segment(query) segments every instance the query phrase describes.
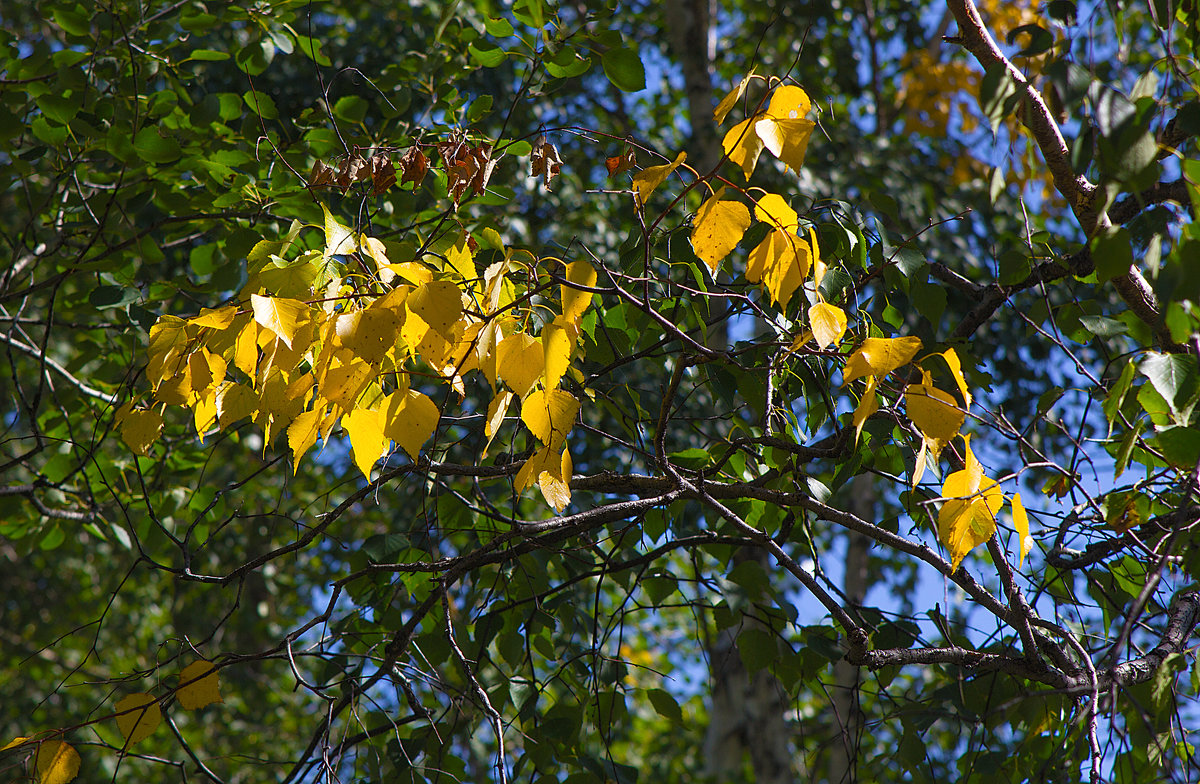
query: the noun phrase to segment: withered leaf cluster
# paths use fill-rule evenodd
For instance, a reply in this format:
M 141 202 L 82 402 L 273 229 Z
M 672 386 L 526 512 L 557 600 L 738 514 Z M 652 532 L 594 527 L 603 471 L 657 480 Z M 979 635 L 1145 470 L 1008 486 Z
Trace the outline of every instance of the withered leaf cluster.
M 492 157 L 492 147 L 488 144 L 471 145 L 464 139 L 451 139 L 437 144 L 437 148 L 448 176 L 448 193 L 457 205 L 468 191 L 475 196 L 483 193 L 499 158 Z
M 344 194 L 355 182 L 370 181 L 373 195 L 380 195 L 393 186 L 397 181 L 395 168 L 389 156 L 382 152 L 378 152 L 367 158 L 357 153 L 344 158 L 336 170 L 319 159 L 315 161 L 308 179 L 308 187 L 338 187 Z
M 535 141 L 531 155 L 531 176 L 535 177 L 542 176 L 544 187 L 549 191 L 551 179 L 560 174 L 562 161 L 557 149 L 542 135 Z

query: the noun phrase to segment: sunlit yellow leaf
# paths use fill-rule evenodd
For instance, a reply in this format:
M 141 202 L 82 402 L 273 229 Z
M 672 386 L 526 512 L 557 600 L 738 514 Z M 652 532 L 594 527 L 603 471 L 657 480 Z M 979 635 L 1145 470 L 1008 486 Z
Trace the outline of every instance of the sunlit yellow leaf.
M 680 152 L 672 163 L 660 166 L 648 167 L 632 177 L 632 182 L 639 205 L 645 205 L 653 191 L 667 179 L 686 159 L 686 152 Z
M 409 310 L 417 315 L 443 338 L 448 341 L 453 341 L 453 327 L 460 318 L 463 310 L 461 290 L 451 281 L 430 281 L 419 287 L 408 297 L 407 306 Z
M 159 411 L 151 410 L 133 410 L 126 415 L 120 426 L 121 439 L 135 454 L 144 455 L 149 453 L 149 448 L 158 438 L 163 428 L 163 419 Z
M 134 693 L 126 696 L 116 703 L 115 708 L 117 725 L 125 741 L 126 748 L 149 736 L 161 724 L 161 713 L 158 703 L 152 695 L 145 693 Z
M 155 388 L 165 380 L 174 376 L 181 372 L 184 361 L 180 358 L 188 344 L 186 323 L 178 317 L 164 315 L 151 327 L 149 335 L 148 360 L 145 372 L 147 379 Z
M 1030 534 L 1028 515 L 1018 491 L 1011 498 L 1014 525 L 1019 541 L 1019 568 L 1023 567 L 1023 560 L 1032 544 L 1032 538 Z
M 952 396 L 926 382 L 908 385 L 905 394 L 905 402 L 908 415 L 926 439 L 943 444 L 949 441 L 957 435 L 965 420 L 965 412 L 961 410 Z
M 848 360 L 843 371 L 843 384 L 847 384 L 860 376 L 875 375 L 881 377 L 910 362 L 921 347 L 921 340 L 913 335 L 897 338 L 869 338 L 857 349 L 852 354 Z
M 256 321 L 248 320 L 238 333 L 234 341 L 233 358 L 234 366 L 250 377 L 255 377 L 258 358 L 258 347 L 257 342 L 259 327 Z
M 539 389 L 530 393 L 522 403 L 521 418 L 532 433 L 544 444 L 555 448 L 563 442 L 567 434 L 572 428 L 580 407 L 579 401 L 570 393 L 560 389 L 546 390 Z
M 768 193 L 761 197 L 755 205 L 755 216 L 757 220 L 770 223 L 774 228 L 790 234 L 794 233 L 798 226 L 799 221 L 797 212 L 789 206 L 783 197 L 773 193 Z
M 390 349 L 395 346 L 404 319 L 405 311 L 402 305 L 402 300 L 393 308 L 384 303 L 387 297 L 378 300 L 365 309 L 344 314 L 337 317 L 335 329 L 339 343 L 349 349 L 361 359 L 373 365 L 379 364 Z
M 723 98 L 714 111 L 714 120 L 717 125 L 722 124 L 729 113 L 741 98 L 745 92 L 747 86 L 754 74 L 753 69 L 748 75 L 743 78 L 733 90 L 732 90 Z
M 749 179 L 755 168 L 757 160 L 763 148 L 763 143 L 754 130 L 755 117 L 737 124 L 725 134 L 722 143 L 723 149 L 729 160 L 742 169 L 746 179 Z
M 298 470 L 300 461 L 304 454 L 315 444 L 319 432 L 318 428 L 323 417 L 323 405 L 310 410 L 304 411 L 296 415 L 287 428 L 287 438 L 289 447 L 293 454 L 293 463 L 294 475 Z
M 847 318 L 845 312 L 839 307 L 822 302 L 809 308 L 808 315 L 811 329 L 819 347 L 826 348 L 840 342 L 847 329 Z
M 863 395 L 853 414 L 853 423 L 855 427 L 855 437 L 857 441 L 862 429 L 869 417 L 879 410 L 879 402 L 876 393 L 876 380 L 875 376 L 868 376 L 866 386 Z
M 417 460 L 420 447 L 435 433 L 440 417 L 440 411 L 435 403 L 427 396 L 415 390 L 410 389 L 404 392 L 396 392 L 386 397 L 382 408 L 384 416 L 384 431 L 386 436 L 400 445 L 413 461 Z
M 354 463 L 369 481 L 372 468 L 377 461 L 387 453 L 388 441 L 384 434 L 384 420 L 382 412 L 361 408 L 355 408 L 343 416 L 341 422 L 349 437 Z
M 769 117 L 781 120 L 793 120 L 805 118 L 811 108 L 811 100 L 807 94 L 802 88 L 792 85 L 785 85 L 777 88 L 772 95 L 765 114 Z
M 964 410 L 969 410 L 972 404 L 972 397 L 962 372 L 961 362 L 954 348 L 949 348 L 940 354 L 945 360 L 958 387 L 964 403 Z
M 547 503 L 554 508 L 556 512 L 561 513 L 569 503 L 571 496 L 569 484 L 572 476 L 573 464 L 568 450 L 565 445 L 556 470 L 544 470 L 538 474 L 538 484 Z M 548 460 L 548 465 L 553 465 L 554 460 Z
M 61 740 L 48 740 L 41 743 L 36 754 L 35 763 L 38 784 L 67 784 L 77 777 L 81 764 L 81 759 L 78 753 L 72 746 Z
M 181 671 L 179 677 L 179 686 L 176 692 L 176 697 L 182 707 L 187 710 L 195 710 L 216 702 L 223 702 L 219 688 L 219 676 L 213 663 L 205 660 L 199 660 L 190 664 Z
M 696 215 L 691 240 L 692 246 L 697 256 L 707 264 L 711 271 L 715 274 L 720 263 L 737 245 L 751 222 L 749 211 L 742 202 L 720 199 L 726 189 L 721 188 L 703 203 Z
M 193 423 L 197 434 L 205 434 L 211 426 L 217 423 L 216 389 L 211 389 L 201 395 L 192 399 L 191 404 L 193 411 Z
M 811 226 L 808 231 L 809 244 L 813 270 L 813 278 L 814 286 L 819 287 L 824 276 L 827 270 L 827 264 L 821 259 L 817 231 Z
M 223 329 L 231 324 L 237 312 L 237 306 L 231 305 L 217 309 L 202 308 L 200 314 L 188 321 L 190 326 L 209 328 L 218 330 Z
M 229 382 L 219 388 L 215 397 L 215 404 L 219 427 L 223 429 L 244 418 L 253 416 L 257 408 L 259 397 L 254 390 L 241 383 Z
M 949 550 L 953 568 L 957 569 L 962 560 L 972 549 L 985 542 L 993 535 L 996 527 L 995 516 L 1003 504 L 1003 496 L 996 482 L 983 475 L 983 470 L 970 448 L 969 437 L 963 437 L 966 444 L 965 468 L 948 476 L 943 484 L 942 495 L 945 500 L 939 512 L 938 521 L 939 540 Z
M 533 485 L 541 474 L 548 471 L 560 471 L 561 462 L 557 450 L 547 446 L 535 451 L 522 465 L 514 477 L 514 488 L 519 493 Z
M 15 748 L 24 744 L 30 740 L 28 736 L 18 736 L 6 744 L 0 747 L 0 752 Z
M 338 222 L 324 204 L 321 204 L 324 215 L 324 228 L 326 237 L 325 256 L 346 255 L 354 252 L 358 248 L 352 230 Z
M 487 441 L 481 455 L 481 459 L 485 458 L 492 442 L 499 431 L 511 403 L 515 396 L 513 392 L 506 390 L 500 390 L 489 403 L 484 432 Z
M 545 356 L 540 341 L 524 333 L 515 333 L 502 340 L 497 349 L 497 377 L 503 381 L 521 398 L 527 396 L 535 383 L 543 375 Z
M 809 141 L 816 124 L 806 119 L 784 120 L 768 117 L 755 122 L 754 131 L 761 143 L 789 168 L 798 171 L 803 165 Z
M 566 284 L 561 285 L 562 315 L 570 322 L 578 324 L 583 314 L 591 304 L 593 295 L 588 291 L 583 291 Z M 566 279 L 572 284 L 592 288 L 596 286 L 597 276 L 596 270 L 589 262 L 580 260 L 569 263 L 566 269 Z
M 355 408 L 357 399 L 367 384 L 375 374 L 375 369 L 370 365 L 354 357 L 349 362 L 330 367 L 321 384 L 321 392 L 322 396 L 341 407 L 345 412 Z
M 544 356 L 543 385 L 547 390 L 556 388 L 570 363 L 571 356 L 575 347 L 575 336 L 560 324 L 553 323 L 545 326 L 542 330 L 540 337 L 543 347 Z
M 290 348 L 293 346 L 293 340 L 301 326 L 308 320 L 309 306 L 305 303 L 297 300 L 251 294 L 251 304 L 256 322 L 262 327 L 272 332 Z
M 787 232 L 774 230 L 750 253 L 746 275 L 749 282 L 761 282 L 773 301 L 782 308 L 786 306 L 792 295 L 803 283 L 808 271 L 808 244 Z
M 372 260 L 375 264 L 379 280 L 385 284 L 391 284 L 396 276 L 396 272 L 390 268 L 390 263 L 387 257 L 385 244 L 377 238 L 361 235 L 360 240 L 360 247 L 363 253 Z

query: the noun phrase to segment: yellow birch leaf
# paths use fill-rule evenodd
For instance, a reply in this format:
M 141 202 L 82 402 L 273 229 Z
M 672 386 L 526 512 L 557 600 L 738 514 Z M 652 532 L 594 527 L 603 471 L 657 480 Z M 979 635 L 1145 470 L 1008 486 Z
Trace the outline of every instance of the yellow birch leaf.
M 476 364 L 494 389 L 497 383 L 498 344 L 502 340 L 501 323 L 497 320 L 492 320 L 482 326 L 477 336 L 474 347 L 476 356 Z
M 251 294 L 251 304 L 255 319 L 258 324 L 275 335 L 291 349 L 293 345 L 293 340 L 301 326 L 308 321 L 309 306 L 305 303 L 297 300 Z
M 721 188 L 705 201 L 696 215 L 691 239 L 691 243 L 698 257 L 706 263 L 714 275 L 720 263 L 738 244 L 751 222 L 749 211 L 742 202 L 721 199 L 725 189 Z
M 561 284 L 562 315 L 569 321 L 577 324 L 592 302 L 593 296 L 591 292 L 581 290 L 567 284 Z M 596 287 L 597 275 L 595 268 L 588 261 L 575 261 L 567 265 L 566 272 L 566 279 L 570 284 L 592 288 Z
M 972 404 L 972 397 L 962 372 L 961 362 L 954 348 L 949 348 L 941 354 L 949 368 L 953 377 L 957 384 L 964 402 L 964 410 L 969 410 Z
M 575 347 L 575 336 L 568 331 L 564 326 L 556 323 L 551 323 L 544 327 L 540 336 L 544 354 L 543 385 L 545 389 L 555 389 L 570 364 L 571 355 Z
M 256 375 L 256 369 L 258 361 L 258 339 L 259 327 L 256 321 L 248 320 L 238 333 L 234 341 L 233 356 L 233 363 L 236 368 L 252 378 Z
M 908 416 L 926 439 L 936 444 L 934 451 L 936 457 L 941 445 L 949 441 L 957 435 L 965 420 L 965 412 L 959 409 L 955 400 L 952 396 L 933 386 L 926 379 L 925 383 L 907 385 L 905 399 Z
M 216 389 L 210 389 L 191 401 L 193 412 L 193 423 L 197 434 L 203 435 L 208 430 L 210 426 L 217 423 Z
M 125 748 L 129 747 L 152 734 L 161 722 L 161 712 L 158 704 L 153 695 L 145 693 L 134 693 L 126 696 L 116 703 L 115 708 L 117 725 L 125 741 Z
M 754 130 L 761 143 L 789 168 L 797 171 L 803 166 L 808 144 L 816 123 L 806 119 L 784 120 L 768 117 L 755 122 Z
M 744 176 L 748 180 L 755 169 L 757 160 L 763 148 L 763 144 L 761 140 L 752 128 L 756 118 L 752 118 L 739 123 L 726 133 L 722 142 L 723 150 L 730 161 L 737 165 L 743 170 Z
M 386 254 L 386 247 L 382 241 L 376 238 L 362 235 L 360 239 L 360 248 L 375 264 L 379 280 L 386 285 L 390 285 L 398 274 L 391 267 Z
M 288 393 L 289 385 L 284 375 L 272 370 L 259 389 L 259 400 L 254 421 L 264 432 L 264 451 L 273 441 L 280 429 L 284 429 L 303 408 L 303 399 Z
M 355 408 L 342 417 L 342 426 L 346 431 L 350 439 L 353 461 L 369 482 L 371 469 L 378 460 L 386 454 L 389 442 L 384 433 L 384 420 L 381 412 L 362 408 Z
M 489 404 L 484 431 L 487 441 L 481 455 L 481 459 L 486 458 L 488 450 L 502 424 L 512 400 L 515 396 L 513 392 L 506 390 L 501 390 L 492 399 Z
M 146 376 L 151 385 L 156 387 L 165 380 L 175 376 L 180 370 L 179 358 L 187 345 L 186 322 L 178 317 L 164 315 L 152 326 L 149 334 L 148 357 Z
M 319 429 L 323 416 L 324 406 L 319 406 L 309 410 L 301 412 L 292 420 L 287 429 L 287 438 L 289 447 L 293 453 L 293 464 L 294 476 L 298 469 L 299 463 L 304 454 L 315 444 L 319 433 Z
M 515 289 L 508 277 L 511 266 L 511 256 L 506 256 L 502 261 L 494 262 L 484 271 L 484 298 L 485 302 L 484 311 L 486 315 L 492 315 L 512 304 L 515 299 Z M 570 264 L 568 270 L 568 277 L 570 273 Z
M 355 408 L 357 399 L 375 373 L 374 367 L 354 357 L 349 362 L 330 367 L 321 385 L 321 395 L 333 403 L 341 407 L 344 412 Z
M 977 546 L 986 542 L 994 533 L 996 526 L 995 516 L 1003 504 L 1003 496 L 996 482 L 983 475 L 983 470 L 970 448 L 969 437 L 964 437 L 966 448 L 965 468 L 949 475 L 943 485 L 941 494 L 944 499 L 938 518 L 939 541 L 950 551 L 952 566 L 955 570 L 968 553 Z
M 729 113 L 745 93 L 746 88 L 754 74 L 753 68 L 738 84 L 738 85 L 723 98 L 714 111 L 714 120 L 717 125 L 722 124 Z
M 465 282 L 469 281 L 478 280 L 479 276 L 474 261 L 474 256 L 465 237 L 445 252 L 446 268 L 454 273 Z
M 855 427 L 855 436 L 856 442 L 867 419 L 879 409 L 879 402 L 876 393 L 876 377 L 869 375 L 863 395 L 853 414 L 853 423 Z
M 325 256 L 346 255 L 354 252 L 357 248 L 353 231 L 337 221 L 326 206 L 321 204 L 324 215 L 324 229 L 326 237 Z
M 6 751 L 10 749 L 18 747 L 24 744 L 31 739 L 27 736 L 16 736 L 13 740 L 2 746 L 0 746 L 0 752 Z
M 163 428 L 163 419 L 160 413 L 152 409 L 130 411 L 124 418 L 120 426 L 121 440 L 135 453 L 141 455 L 147 455 L 150 447 L 158 438 Z
M 545 470 L 538 474 L 538 484 L 547 503 L 554 508 L 557 513 L 561 513 L 570 502 L 571 495 L 569 485 L 572 475 L 573 465 L 568 449 L 564 446 L 561 458 L 557 461 L 547 459 L 547 465 L 555 470 Z M 551 456 L 554 451 L 547 449 Z
M 252 389 L 241 383 L 230 382 L 220 388 L 215 397 L 215 403 L 219 426 L 223 429 L 244 418 L 251 417 L 255 414 L 259 400 L 258 394 Z
M 407 298 L 407 308 L 447 341 L 453 341 L 453 326 L 461 317 L 463 308 L 461 290 L 451 281 L 432 281 L 419 287 Z
M 528 428 L 541 442 L 549 447 L 556 447 L 561 444 L 572 427 L 580 409 L 580 402 L 570 393 L 560 389 L 546 390 L 539 389 L 532 392 L 522 402 L 521 418 Z
M 781 120 L 792 120 L 805 118 L 811 109 L 811 100 L 807 94 L 802 88 L 792 85 L 784 85 L 775 90 L 769 103 L 765 114 L 769 117 Z
M 537 339 L 524 333 L 515 333 L 502 340 L 497 348 L 497 377 L 501 380 L 521 398 L 525 398 L 543 373 L 545 359 L 544 350 Z
M 772 301 L 785 308 L 792 295 L 803 283 L 808 271 L 808 245 L 786 231 L 774 230 L 751 252 L 746 275 L 749 282 L 761 282 L 768 292 Z
M 339 342 L 363 360 L 373 365 L 378 365 L 397 342 L 404 319 L 405 312 L 402 305 L 393 307 L 384 302 L 391 297 L 391 293 L 371 304 L 367 309 L 341 315 L 336 318 L 335 331 Z
M 518 471 L 514 478 L 514 489 L 519 493 L 533 485 L 545 471 L 561 471 L 561 462 L 553 448 L 546 446 L 534 452 L 532 456 L 528 458 Z
M 1011 499 L 1014 526 L 1019 539 L 1019 568 L 1023 567 L 1023 560 L 1032 544 L 1029 526 L 1028 515 L 1018 491 Z
M 841 308 L 822 302 L 809 308 L 808 315 L 812 333 L 820 348 L 826 348 L 840 342 L 847 329 L 847 318 L 845 313 Z
M 686 159 L 686 152 L 680 152 L 672 163 L 660 166 L 648 167 L 640 172 L 631 179 L 635 191 L 639 206 L 645 205 L 653 191 L 667 179 Z
M 399 445 L 413 461 L 417 460 L 420 448 L 434 433 L 440 419 L 440 411 L 435 403 L 427 396 L 415 390 L 410 389 L 404 392 L 396 392 L 386 397 L 382 408 L 384 420 L 384 434 Z
M 769 192 L 759 199 L 755 206 L 755 218 L 760 221 L 771 223 L 774 228 L 792 234 L 797 229 L 799 221 L 797 212 L 789 206 L 782 196 Z
M 67 784 L 77 777 L 81 764 L 81 758 L 77 751 L 69 744 L 61 740 L 48 740 L 41 743 L 36 754 L 35 763 L 38 784 Z
M 814 335 L 812 331 L 806 329 L 801 332 L 793 341 L 788 349 L 787 354 L 795 353 L 809 341 L 813 339 Z
M 219 330 L 226 328 L 232 323 L 237 311 L 237 306 L 231 305 L 217 309 L 202 308 L 200 314 L 188 321 L 189 326 L 208 328 Z
M 922 346 L 921 340 L 913 335 L 899 338 L 869 338 L 851 354 L 843 371 L 843 384 L 847 384 L 859 377 L 869 375 L 883 376 L 909 363 Z
M 223 702 L 219 688 L 219 677 L 214 664 L 205 660 L 199 660 L 190 664 L 181 671 L 179 677 L 179 687 L 175 693 L 180 705 L 187 710 L 195 710 L 216 702 Z
M 429 268 L 417 261 L 406 261 L 387 264 L 384 270 L 395 275 L 416 286 L 424 285 L 433 279 L 433 274 Z
M 919 485 L 921 479 L 928 466 L 928 439 L 922 438 L 920 447 L 915 461 L 912 487 L 915 488 Z

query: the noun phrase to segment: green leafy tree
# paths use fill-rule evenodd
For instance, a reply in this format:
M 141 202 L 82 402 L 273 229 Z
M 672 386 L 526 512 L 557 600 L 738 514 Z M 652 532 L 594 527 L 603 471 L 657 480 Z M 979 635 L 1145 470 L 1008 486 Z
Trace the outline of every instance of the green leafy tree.
M 1069 1 L 1036 9 L 992 4 L 729 4 L 409 4 L 395 9 L 285 1 L 244 6 L 45 3 L 7 15 L 0 94 L 1 225 L 9 262 L 0 276 L 3 660 L 0 767 L 45 783 L 104 777 L 154 781 L 815 780 L 1187 781 L 1195 778 L 1196 519 L 1200 450 L 1196 238 L 1197 16 L 1193 5 L 1104 6 L 1089 20 Z

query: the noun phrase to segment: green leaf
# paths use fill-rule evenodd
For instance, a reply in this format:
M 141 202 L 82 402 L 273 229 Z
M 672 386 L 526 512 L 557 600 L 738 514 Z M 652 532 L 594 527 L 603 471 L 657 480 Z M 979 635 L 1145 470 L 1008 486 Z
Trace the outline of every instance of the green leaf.
M 644 67 L 636 51 L 623 47 L 617 47 L 607 50 L 602 56 L 602 63 L 605 74 L 611 83 L 619 89 L 625 92 L 634 92 L 644 89 L 646 84 Z
M 737 637 L 737 643 L 739 654 L 747 671 L 751 674 L 767 667 L 778 658 L 778 649 L 775 634 L 760 628 L 751 627 L 743 630 Z
M 1172 466 L 1189 473 L 1195 469 L 1200 461 L 1200 431 L 1187 427 L 1173 427 L 1160 431 L 1154 441 L 1163 455 Z
M 682 711 L 678 703 L 672 695 L 662 689 L 649 689 L 647 693 L 647 697 L 658 714 L 672 723 L 678 725 L 683 723 Z
M 1080 316 L 1079 321 L 1087 331 L 1098 337 L 1107 338 L 1126 333 L 1129 327 L 1123 322 L 1110 318 L 1099 316 Z
M 1118 414 L 1135 376 L 1136 366 L 1133 361 L 1128 361 L 1107 396 L 1103 404 L 1103 409 L 1110 426 L 1116 421 Z
M 1195 397 L 1200 383 L 1200 379 L 1195 368 L 1195 359 L 1189 355 L 1149 353 L 1139 366 L 1139 372 L 1148 378 L 1152 385 L 1169 407 L 1172 415 L 1178 424 L 1186 424 L 1191 410 L 1196 402 Z
M 506 58 L 507 54 L 506 52 L 490 42 L 482 40 L 476 43 L 472 43 L 468 45 L 468 49 L 473 59 L 481 65 L 488 68 L 493 68 L 501 64 Z
M 178 159 L 181 154 L 181 147 L 174 138 L 162 135 L 158 127 L 148 126 L 138 132 L 133 141 L 133 147 L 139 157 L 146 162 L 156 164 L 169 163 Z
M 221 61 L 229 59 L 230 56 L 228 52 L 210 49 L 197 49 L 190 52 L 189 59 L 200 61 Z
M 1128 229 L 1121 227 L 1115 227 L 1093 239 L 1091 249 L 1098 282 L 1103 283 L 1127 273 L 1133 262 L 1131 239 Z

